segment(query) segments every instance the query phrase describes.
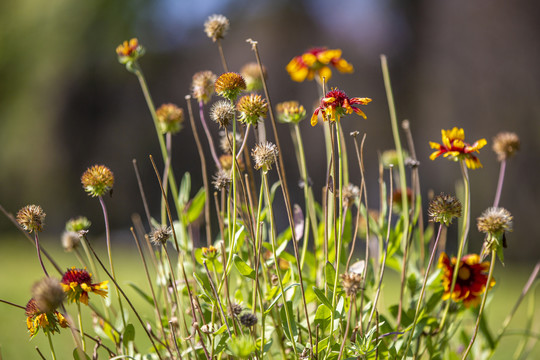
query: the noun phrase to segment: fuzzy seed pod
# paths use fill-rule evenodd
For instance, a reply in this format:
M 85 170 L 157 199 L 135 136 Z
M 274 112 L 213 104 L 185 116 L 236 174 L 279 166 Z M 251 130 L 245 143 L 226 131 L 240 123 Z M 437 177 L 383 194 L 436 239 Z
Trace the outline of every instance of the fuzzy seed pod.
M 457 218 L 461 217 L 462 213 L 462 206 L 460 202 L 453 196 L 441 193 L 440 195 L 435 196 L 429 205 L 428 212 L 428 216 L 430 217 L 430 221 L 434 222 L 438 222 L 448 227 L 452 223 L 453 218 Z
M 208 37 L 212 39 L 213 43 L 220 39 L 224 38 L 229 29 L 230 25 L 229 20 L 224 16 L 219 14 L 215 14 L 210 16 L 204 24 L 204 30 Z
M 158 225 L 158 226 L 154 228 L 152 232 L 150 234 L 150 238 L 151 242 L 155 245 L 165 245 L 170 237 L 172 233 L 172 231 L 169 226 L 162 225 Z
M 241 324 L 246 327 L 251 327 L 257 324 L 258 319 L 257 319 L 256 315 L 252 313 L 247 312 L 243 314 L 242 314 L 239 319 Z
M 244 78 L 240 74 L 232 72 L 228 72 L 219 76 L 216 80 L 214 85 L 216 93 L 221 96 L 231 101 L 235 101 L 238 96 L 242 91 L 246 89 L 246 84 Z
M 193 75 L 192 82 L 192 96 L 200 102 L 202 101 L 205 105 L 210 100 L 214 91 L 214 84 L 216 80 L 217 76 L 213 72 L 209 71 L 201 71 Z
M 38 282 L 33 285 L 32 290 L 32 295 L 36 302 L 37 307 L 41 313 L 48 313 L 53 311 L 60 306 L 65 299 L 66 295 L 61 285 L 59 280 L 51 277 L 47 277 L 42 279 Z
M 221 100 L 212 105 L 210 112 L 210 118 L 215 122 L 219 124 L 220 128 L 225 128 L 234 120 L 235 114 L 235 108 L 229 101 Z
M 356 295 L 359 290 L 361 289 L 362 281 L 362 275 L 361 275 L 357 273 L 349 273 L 345 274 L 342 274 L 341 277 L 342 287 L 345 292 L 347 296 L 352 296 Z
M 262 168 L 264 172 L 265 171 L 270 170 L 275 160 L 275 158 L 278 154 L 277 146 L 269 142 L 260 143 L 255 146 L 252 151 L 252 156 L 254 160 L 254 166 L 257 170 Z
M 515 155 L 515 154 L 520 148 L 520 140 L 517 134 L 510 132 L 502 132 L 493 137 L 493 151 L 497 154 L 499 162 L 505 160 Z
M 256 126 L 259 121 L 267 115 L 268 107 L 265 99 L 264 99 L 259 95 L 254 94 L 250 94 L 242 97 L 237 104 L 237 109 L 241 115 L 239 119 L 242 123 L 249 124 Z
M 46 215 L 41 207 L 37 205 L 27 205 L 19 210 L 17 214 L 16 219 L 19 225 L 25 230 L 31 232 L 33 231 L 40 232 L 43 230 L 44 220 Z

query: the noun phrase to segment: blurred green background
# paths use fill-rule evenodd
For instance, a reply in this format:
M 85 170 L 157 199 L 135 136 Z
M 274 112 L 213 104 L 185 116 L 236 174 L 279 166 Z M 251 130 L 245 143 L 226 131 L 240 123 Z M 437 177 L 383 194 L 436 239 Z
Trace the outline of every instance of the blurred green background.
M 47 214 L 46 237 L 59 238 L 66 219 L 84 214 L 94 221 L 93 231 L 96 237 L 103 231 L 99 204 L 81 191 L 80 174 L 93 163 L 107 164 L 115 173 L 116 181 L 113 199 L 107 199 L 116 242 L 130 246 L 127 230 L 132 213 L 144 213 L 130 160 L 137 158 L 153 214 L 159 216 L 159 192 L 147 155 L 160 153 L 152 122 L 135 77 L 116 61 L 115 47 L 124 40 L 136 36 L 148 51 L 141 61 L 156 105 L 172 101 L 185 108 L 184 96 L 189 93 L 192 74 L 201 70 L 222 71 L 216 46 L 203 33 L 203 23 L 212 13 L 222 13 L 230 19 L 232 28 L 222 44 L 232 71 L 255 59 L 246 38 L 257 39 L 267 74 L 273 104 L 296 98 L 309 110 L 317 97 L 316 83 L 293 83 L 284 69 L 291 58 L 316 45 L 343 49 L 343 57 L 356 66 L 354 75 L 335 74 L 330 82 L 352 96 L 370 97 L 375 100 L 365 109 L 368 121 L 352 115 L 342 121 L 346 133 L 355 130 L 366 133 L 366 168 L 371 196 L 377 197 L 377 153 L 394 147 L 378 55 L 388 55 L 399 120 L 409 118 L 419 158 L 423 196 L 429 191 L 453 193 L 460 176 L 458 165 L 441 160 L 430 162 L 428 140 L 440 141 L 440 128 L 464 127 L 469 142 L 484 137 L 489 141 L 479 156 L 485 168 L 470 172 L 472 188 L 472 219 L 492 204 L 499 169 L 495 154 L 490 150 L 492 137 L 500 131 L 515 131 L 522 140 L 522 151 L 509 162 L 501 202 L 515 217 L 515 231 L 508 235 L 508 274 L 501 277 L 512 282 L 514 263 L 530 270 L 540 256 L 540 243 L 534 229 L 540 216 L 538 177 L 540 121 L 540 28 L 538 17 L 540 3 L 532 0 L 513 2 L 498 0 L 436 2 L 425 0 L 407 1 L 345 0 L 337 2 L 317 0 L 290 1 L 204 0 L 194 2 L 181 0 L 50 1 L 45 4 L 34 0 L 0 1 L 0 204 L 13 213 L 28 203 L 40 204 Z M 17 251 L 21 238 L 6 218 L 0 217 L 2 284 L 11 283 L 8 273 L 20 272 L 20 283 L 28 289 L 35 279 L 30 271 L 22 271 L 7 260 L 24 256 Z M 191 130 L 188 126 L 174 138 L 173 166 L 178 177 L 190 170 L 196 187 L 201 185 L 199 164 Z M 325 175 L 321 130 L 302 123 L 309 171 L 318 193 Z M 0 298 L 21 301 L 29 295 L 11 294 L 5 286 L 0 288 Z M 479 250 L 483 237 L 472 227 L 470 248 Z M 292 146 L 287 126 L 278 127 L 283 146 Z M 288 161 L 288 174 L 293 185 L 299 177 L 294 161 Z M 351 165 L 351 181 L 359 183 L 359 170 Z M 303 203 L 301 192 L 293 192 L 293 202 Z M 3 352 L 12 344 L 1 337 Z M 526 276 L 516 269 L 516 279 Z M 212 123 L 212 131 L 217 137 L 218 129 Z M 2 306 L 0 314 L 12 311 Z

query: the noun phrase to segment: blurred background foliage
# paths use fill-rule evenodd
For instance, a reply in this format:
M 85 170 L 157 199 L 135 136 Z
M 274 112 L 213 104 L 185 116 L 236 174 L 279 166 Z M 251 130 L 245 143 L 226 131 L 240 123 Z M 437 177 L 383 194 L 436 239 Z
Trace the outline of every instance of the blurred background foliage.
M 367 121 L 352 115 L 341 120 L 346 132 L 356 130 L 367 133 L 365 154 L 370 197 L 377 198 L 377 153 L 393 147 L 379 58 L 380 53 L 388 55 L 399 120 L 410 119 L 418 154 L 424 198 L 428 191 L 455 193 L 455 185 L 461 178 L 458 165 L 441 160 L 430 162 L 428 140 L 440 141 L 440 128 L 464 127 L 469 141 L 485 137 L 489 144 L 479 154 L 485 169 L 471 171 L 473 219 L 493 202 L 499 166 L 491 149 L 491 138 L 501 130 L 514 131 L 521 137 L 522 151 L 509 162 L 501 203 L 515 215 L 515 232 L 508 235 L 507 259 L 533 261 L 539 259 L 540 245 L 533 229 L 540 218 L 538 176 L 540 116 L 540 44 L 539 2 L 529 0 L 510 2 L 502 0 L 410 1 L 343 0 L 338 2 L 315 0 L 292 1 L 208 0 L 193 1 L 175 0 L 104 0 L 82 1 L 52 0 L 44 4 L 34 0 L 0 1 L 0 203 L 13 213 L 28 203 L 40 204 L 47 213 L 47 235 L 59 238 L 65 220 L 83 214 L 94 220 L 94 233 L 104 231 L 98 204 L 83 193 L 79 179 L 84 170 L 95 163 L 105 164 L 115 172 L 116 182 L 109 209 L 114 228 L 127 230 L 132 212 L 144 213 L 130 159 L 137 158 L 154 215 L 159 214 L 159 192 L 147 155 L 160 155 L 153 125 L 136 78 L 117 63 L 115 47 L 124 40 L 137 36 L 148 52 L 141 60 L 156 105 L 171 101 L 186 109 L 184 96 L 189 94 L 192 74 L 203 69 L 222 73 L 217 47 L 203 33 L 203 23 L 212 13 L 222 13 L 230 19 L 232 28 L 222 44 L 231 69 L 237 71 L 246 63 L 255 60 L 246 38 L 257 39 L 269 76 L 268 81 L 273 103 L 295 99 L 310 109 L 317 99 L 316 83 L 293 83 L 284 69 L 290 59 L 315 45 L 343 49 L 343 57 L 355 66 L 354 75 L 335 74 L 329 83 L 353 95 L 375 99 L 366 109 Z M 178 177 L 189 170 L 197 187 L 201 184 L 199 164 L 190 126 L 186 124 L 184 130 L 174 138 L 173 166 Z M 308 168 L 317 192 L 323 186 L 325 158 L 321 129 L 305 122 L 301 125 L 309 159 Z M 288 162 L 289 183 L 295 184 L 299 176 L 292 158 Z M 291 146 L 288 127 L 283 125 L 278 128 L 284 146 Z M 472 249 L 479 249 L 483 237 L 473 228 L 471 235 Z M 360 184 L 359 170 L 351 163 L 351 181 Z M 0 222 L 1 231 L 13 231 L 12 225 L 4 217 Z M 292 200 L 301 204 L 303 197 L 298 190 Z M 211 128 L 217 137 L 217 126 Z

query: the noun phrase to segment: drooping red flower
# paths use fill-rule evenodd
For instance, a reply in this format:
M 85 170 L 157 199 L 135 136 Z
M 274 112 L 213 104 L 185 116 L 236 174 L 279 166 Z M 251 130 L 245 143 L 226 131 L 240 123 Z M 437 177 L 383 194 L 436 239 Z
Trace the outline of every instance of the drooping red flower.
M 59 332 L 58 326 L 65 328 L 68 326 L 67 321 L 62 314 L 55 310 L 48 312 L 43 312 L 39 310 L 36 300 L 32 297 L 28 302 L 25 308 L 25 313 L 27 317 L 26 324 L 31 337 L 35 336 L 41 328 L 45 334 L 50 333 Z
M 87 269 L 78 269 L 74 267 L 67 270 L 64 274 L 61 282 L 69 300 L 73 302 L 81 302 L 88 305 L 88 293 L 92 292 L 105 297 L 107 296 L 107 285 L 108 281 L 104 281 L 99 283 L 92 283 L 92 275 L 85 270 Z
M 486 285 L 488 278 L 488 272 L 490 265 L 489 261 L 480 262 L 480 256 L 476 254 L 470 254 L 462 257 L 458 269 L 458 273 L 456 283 L 452 294 L 450 290 L 456 262 L 456 258 L 449 259 L 446 253 L 442 253 L 439 259 L 438 267 L 442 269 L 444 293 L 442 299 L 446 300 L 450 298 L 456 302 L 463 301 L 465 307 L 477 306 L 481 300 L 481 296 L 486 290 Z M 494 287 L 495 281 L 493 278 L 489 284 L 489 288 Z
M 342 91 L 336 88 L 332 88 L 321 101 L 320 106 L 316 108 L 311 118 L 311 125 L 314 126 L 318 123 L 318 115 L 320 111 L 323 116 L 323 121 L 326 121 L 329 117 L 331 122 L 339 121 L 340 117 L 354 112 L 358 115 L 366 119 L 366 116 L 360 108 L 353 105 L 366 105 L 373 100 L 369 98 L 357 98 L 359 97 L 350 98 Z

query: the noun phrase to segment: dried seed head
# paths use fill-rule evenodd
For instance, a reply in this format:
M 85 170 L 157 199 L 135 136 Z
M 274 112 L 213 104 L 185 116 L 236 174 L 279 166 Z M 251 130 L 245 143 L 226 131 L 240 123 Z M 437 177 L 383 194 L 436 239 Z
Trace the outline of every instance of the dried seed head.
M 264 172 L 270 170 L 275 160 L 275 158 L 278 154 L 278 150 L 276 145 L 272 143 L 268 142 L 263 142 L 265 143 L 260 143 L 255 146 L 252 151 L 252 156 L 254 160 L 255 164 L 254 165 L 255 169 L 263 169 Z
M 242 91 L 246 89 L 246 84 L 244 78 L 240 74 L 232 72 L 228 72 L 219 76 L 216 80 L 214 85 L 216 93 L 221 96 L 231 101 L 235 101 L 238 96 Z
M 114 184 L 114 176 L 111 170 L 107 167 L 103 165 L 95 165 L 92 167 L 87 169 L 83 174 L 81 178 L 81 182 L 85 191 L 89 193 L 90 196 L 94 197 L 101 196 L 112 189 Z
M 513 156 L 516 152 L 520 150 L 520 140 L 517 134 L 510 132 L 502 132 L 493 137 L 493 150 L 497 155 L 499 161 L 503 161 Z
M 237 110 L 241 113 L 239 120 L 246 124 L 250 124 L 256 126 L 259 121 L 267 115 L 268 107 L 266 101 L 259 95 L 254 94 L 250 94 L 242 97 L 237 104 Z
M 482 214 L 477 220 L 477 226 L 479 231 L 484 233 L 489 234 L 496 236 L 501 235 L 505 232 L 510 232 L 513 228 L 513 217 L 509 211 L 504 208 L 500 207 L 490 207 L 482 213 Z
M 160 106 L 156 111 L 157 120 L 160 131 L 164 134 L 169 132 L 172 134 L 178 133 L 182 128 L 182 124 L 184 120 L 184 114 L 183 109 L 179 108 L 175 104 L 168 103 Z
M 301 121 L 306 117 L 306 112 L 305 108 L 296 101 L 288 101 L 277 104 L 278 121 L 285 123 L 293 123 L 297 124 Z
M 193 97 L 197 99 L 200 102 L 207 103 L 210 99 L 214 91 L 214 84 L 216 80 L 217 76 L 213 72 L 209 71 L 201 71 L 193 75 L 192 82 L 192 91 Z
M 77 248 L 80 244 L 81 236 L 78 232 L 70 231 L 64 231 L 61 239 L 62 245 L 65 251 L 70 252 Z
M 60 306 L 65 299 L 66 295 L 61 285 L 59 280 L 51 277 L 47 277 L 42 279 L 33 285 L 32 290 L 32 295 L 36 302 L 37 307 L 41 313 L 48 313 L 53 311 Z
M 441 194 L 434 197 L 430 202 L 428 210 L 428 214 L 430 221 L 434 222 L 438 222 L 448 227 L 452 223 L 453 218 L 457 218 L 461 217 L 462 213 L 462 206 L 459 200 L 454 197 L 453 196 L 441 193 Z
M 262 70 L 262 77 L 261 75 L 261 71 L 258 64 L 254 62 L 246 64 L 241 68 L 240 73 L 244 78 L 246 82 L 247 91 L 256 91 L 262 89 L 263 85 L 263 76 L 266 80 L 267 74 L 267 70 L 263 65 Z
M 165 225 L 158 225 L 158 226 L 154 228 L 152 232 L 150 234 L 150 238 L 151 242 L 155 245 L 165 245 L 170 237 L 172 233 L 171 228 Z
M 78 232 L 83 230 L 87 230 L 91 227 L 91 223 L 89 219 L 83 216 L 78 216 L 80 217 L 69 219 L 66 223 L 66 228 L 65 226 L 66 231 L 71 232 Z
M 354 296 L 361 289 L 362 283 L 362 277 L 360 274 L 356 273 L 345 273 L 347 274 L 342 274 L 341 277 L 342 287 L 345 292 L 347 296 Z
M 31 232 L 33 231 L 40 232 L 43 230 L 44 220 L 46 215 L 41 207 L 37 205 L 27 205 L 19 210 L 17 214 L 16 219 L 19 225 L 25 230 Z
M 212 182 L 216 190 L 222 191 L 223 190 L 227 190 L 232 180 L 231 178 L 230 171 L 231 170 L 227 171 L 221 169 L 216 172 L 216 173 L 213 178 Z
M 354 201 L 360 197 L 360 189 L 356 186 L 350 183 L 344 187 L 342 191 L 343 199 L 343 206 L 348 208 L 354 204 Z
M 232 154 L 233 136 L 235 136 L 231 133 L 228 133 L 228 136 L 226 132 L 221 132 L 220 135 L 221 135 L 220 140 L 220 147 L 223 152 L 227 154 Z M 242 140 L 240 134 L 236 133 L 236 148 L 238 149 L 241 145 Z
M 212 105 L 210 112 L 210 117 L 214 122 L 218 123 L 221 128 L 225 128 L 234 120 L 235 114 L 235 108 L 229 101 L 221 100 Z
M 241 314 L 243 310 L 243 306 L 237 303 L 232 303 L 229 310 L 230 310 L 230 315 L 234 317 L 235 317 Z
M 258 319 L 257 319 L 256 315 L 252 313 L 246 312 L 239 317 L 240 321 L 241 324 L 246 327 L 251 327 L 257 324 Z
M 229 29 L 230 25 L 229 20 L 224 16 L 219 14 L 215 14 L 210 16 L 204 24 L 204 30 L 208 37 L 212 39 L 213 43 L 220 39 L 224 38 Z

